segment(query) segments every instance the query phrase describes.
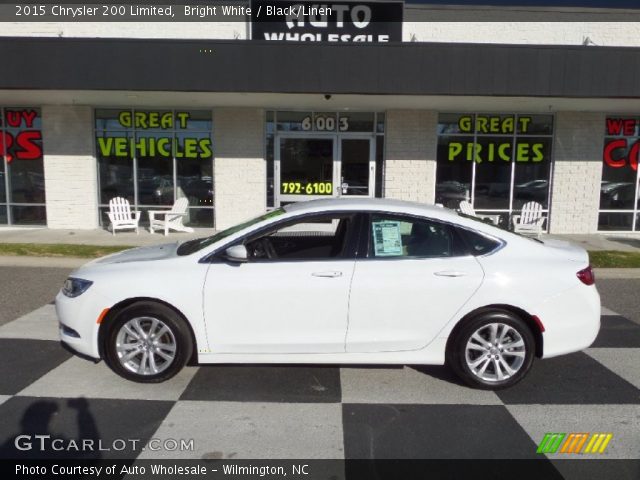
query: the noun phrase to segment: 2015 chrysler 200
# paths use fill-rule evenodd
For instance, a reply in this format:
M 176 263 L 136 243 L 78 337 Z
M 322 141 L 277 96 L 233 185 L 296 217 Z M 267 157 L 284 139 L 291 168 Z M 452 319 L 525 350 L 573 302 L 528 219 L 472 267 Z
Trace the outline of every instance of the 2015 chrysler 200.
M 600 326 L 600 302 L 586 252 L 565 242 L 533 240 L 509 233 L 447 209 L 411 203 L 376 199 L 334 199 L 294 203 L 206 238 L 158 246 L 132 249 L 90 262 L 70 275 L 56 300 L 61 340 L 80 353 L 105 360 L 117 374 L 138 382 L 159 382 L 174 376 L 190 359 L 209 363 L 448 364 L 466 383 L 479 388 L 502 388 L 515 384 L 526 375 L 535 356 L 546 358 L 584 349 L 594 341 Z

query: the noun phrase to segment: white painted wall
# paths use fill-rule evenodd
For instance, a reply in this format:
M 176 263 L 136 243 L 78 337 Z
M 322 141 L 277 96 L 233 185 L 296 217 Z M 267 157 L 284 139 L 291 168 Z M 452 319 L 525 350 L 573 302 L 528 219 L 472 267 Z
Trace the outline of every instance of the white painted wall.
M 264 118 L 264 110 L 247 108 L 220 108 L 214 110 L 214 187 L 215 229 L 221 230 L 258 215 L 266 212 L 266 176 Z
M 67 37 L 112 38 L 150 38 L 173 39 L 225 39 L 229 40 L 238 39 L 242 40 L 248 38 L 248 24 L 240 22 L 83 22 L 0 22 L 0 36 Z
M 595 233 L 597 229 L 602 169 L 602 156 L 604 141 L 605 113 L 597 113 L 557 112 L 556 117 L 555 130 L 553 176 L 552 183 L 550 221 L 550 233 L 563 234 L 574 234 Z
M 391 110 L 386 112 L 385 139 L 385 148 L 386 152 L 384 196 L 388 198 L 429 203 L 433 203 L 435 199 L 435 177 L 437 146 L 437 112 L 422 110 Z
M 93 136 L 93 113 L 91 107 L 81 106 L 42 106 L 42 123 L 47 224 L 51 229 L 92 229 L 98 227 L 97 182 L 97 163 L 94 155 Z
M 403 41 L 461 43 L 529 44 L 552 45 L 582 45 L 586 43 L 602 46 L 640 46 L 640 22 L 634 22 L 509 22 L 405 22 L 403 26 Z
M 490 21 L 464 22 L 418 22 L 406 21 L 403 25 L 403 41 L 432 42 L 563 45 L 581 45 L 588 41 L 601 46 L 640 46 L 640 22 L 494 22 Z M 247 40 L 250 35 L 250 24 L 241 22 L 99 22 L 0 22 L 0 36 L 123 38 L 205 39 Z

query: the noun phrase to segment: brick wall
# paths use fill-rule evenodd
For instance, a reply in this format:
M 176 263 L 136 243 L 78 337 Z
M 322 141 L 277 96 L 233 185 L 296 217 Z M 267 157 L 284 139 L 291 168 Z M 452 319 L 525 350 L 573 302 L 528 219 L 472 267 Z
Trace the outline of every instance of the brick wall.
M 386 117 L 385 147 L 386 153 L 385 180 L 385 197 L 390 198 L 428 203 L 433 203 L 435 198 L 435 177 L 437 142 L 437 113 L 432 111 L 408 110 L 392 110 L 387 112 Z
M 598 215 L 602 169 L 602 158 L 605 122 L 605 113 L 559 112 L 556 116 L 554 154 L 555 159 L 553 176 L 550 221 L 550 233 L 593 233 L 597 231 Z
M 91 107 L 61 106 L 42 106 L 44 165 L 47 223 L 50 229 L 87 229 L 98 228 L 97 198 L 97 165 L 94 157 L 92 111 Z
M 264 111 L 260 109 L 238 108 L 221 108 L 214 110 L 214 190 L 215 226 L 218 230 L 226 228 L 251 217 L 266 212 L 266 170 L 264 138 Z

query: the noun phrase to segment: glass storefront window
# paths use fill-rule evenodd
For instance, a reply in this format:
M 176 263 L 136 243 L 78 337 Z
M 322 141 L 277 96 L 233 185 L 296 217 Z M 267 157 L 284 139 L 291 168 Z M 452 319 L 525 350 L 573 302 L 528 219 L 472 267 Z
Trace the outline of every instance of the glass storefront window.
M 38 108 L 0 108 L 0 224 L 31 225 L 46 225 L 46 220 L 43 151 L 40 112 Z
M 500 217 L 500 226 L 509 227 L 512 215 L 518 212 L 526 202 L 535 201 L 541 204 L 546 211 L 549 207 L 552 148 L 553 115 L 492 114 L 469 114 L 443 113 L 439 115 L 438 132 L 436 202 L 457 210 L 461 201 L 471 202 L 477 212 Z
M 183 220 L 186 225 L 213 228 L 213 169 L 212 116 L 210 111 L 172 110 L 127 110 L 99 109 L 95 111 L 97 156 L 99 167 L 100 203 L 100 217 L 103 225 L 108 225 L 105 214 L 110 198 L 120 196 L 127 198 L 134 208 L 143 212 L 142 222 L 148 222 L 147 210 L 170 207 L 177 198 L 187 197 L 189 201 L 188 215 Z
M 640 225 L 637 220 L 640 209 L 640 172 L 638 167 L 640 156 L 640 116 L 611 116 L 606 118 L 603 158 L 603 169 L 600 193 L 600 209 L 598 229 L 604 231 L 640 231 Z

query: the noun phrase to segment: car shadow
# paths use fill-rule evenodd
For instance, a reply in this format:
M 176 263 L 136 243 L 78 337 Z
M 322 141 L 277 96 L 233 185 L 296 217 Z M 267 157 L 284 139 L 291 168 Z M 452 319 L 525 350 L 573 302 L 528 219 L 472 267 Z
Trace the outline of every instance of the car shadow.
M 445 366 L 435 365 L 408 365 L 406 366 L 413 369 L 416 371 L 428 376 L 453 384 L 467 388 L 469 388 L 469 386 L 458 378 L 450 369 Z

